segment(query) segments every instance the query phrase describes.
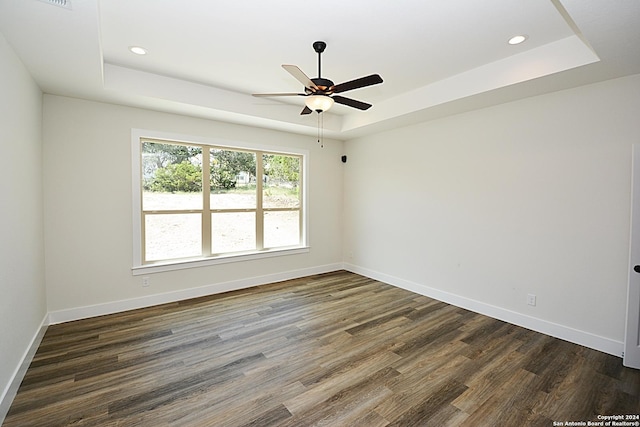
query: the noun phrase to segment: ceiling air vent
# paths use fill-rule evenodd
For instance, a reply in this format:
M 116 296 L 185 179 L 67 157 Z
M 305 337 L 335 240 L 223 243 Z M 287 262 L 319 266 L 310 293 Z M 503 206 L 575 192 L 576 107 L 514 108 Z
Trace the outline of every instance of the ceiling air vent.
M 71 0 L 39 0 L 45 3 L 61 7 L 67 9 L 71 9 Z

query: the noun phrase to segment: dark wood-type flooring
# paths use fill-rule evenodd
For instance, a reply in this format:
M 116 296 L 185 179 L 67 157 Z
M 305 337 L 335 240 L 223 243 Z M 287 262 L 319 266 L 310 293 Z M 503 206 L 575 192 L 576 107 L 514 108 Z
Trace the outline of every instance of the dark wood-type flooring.
M 49 327 L 2 426 L 269 426 L 327 425 L 332 426 L 552 426 L 554 421 L 598 421 L 597 415 L 640 414 L 640 371 L 622 367 L 622 359 L 502 322 L 348 272 L 342 271 Z

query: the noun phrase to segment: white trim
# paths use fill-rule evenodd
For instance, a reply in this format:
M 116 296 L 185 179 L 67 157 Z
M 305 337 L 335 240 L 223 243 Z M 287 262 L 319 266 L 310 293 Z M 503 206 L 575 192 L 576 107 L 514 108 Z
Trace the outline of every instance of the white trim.
M 640 280 L 637 273 L 634 270 L 634 266 L 640 262 L 640 144 L 632 144 L 631 198 L 630 219 L 631 227 L 630 225 L 629 265 L 627 293 L 627 298 L 625 322 L 625 336 L 623 364 L 628 367 L 640 369 Z
M 141 223 L 142 197 L 140 188 L 142 179 L 141 162 L 140 131 L 132 128 L 132 143 L 131 147 L 132 153 L 132 220 L 133 230 L 132 228 L 133 264 L 134 267 L 142 265 L 141 242 L 142 225 Z
M 565 326 L 502 308 L 417 283 L 383 273 L 346 263 L 343 269 L 401 288 L 459 307 L 522 327 L 570 342 L 616 356 L 621 357 L 623 350 L 624 343 Z
M 49 322 L 49 315 L 46 313 L 38 329 L 34 335 L 21 360 L 21 362 L 16 368 L 8 383 L 0 396 L 0 425 L 2 425 L 7 414 L 16 395 L 20 385 L 35 354 L 46 332 Z
M 245 254 L 238 254 L 224 255 L 208 258 L 179 261 L 173 261 L 165 263 L 151 264 L 132 267 L 132 274 L 135 276 L 152 273 L 162 272 L 185 269 L 215 265 L 236 262 L 241 262 L 265 258 L 308 253 L 311 249 L 307 247 L 297 247 L 286 249 L 275 249 L 249 253 Z
M 226 292 L 261 285 L 335 271 L 342 268 L 342 264 L 328 264 L 326 265 L 259 276 L 214 284 L 165 293 L 136 298 L 56 311 L 49 313 L 49 324 L 55 324 L 142 308 Z

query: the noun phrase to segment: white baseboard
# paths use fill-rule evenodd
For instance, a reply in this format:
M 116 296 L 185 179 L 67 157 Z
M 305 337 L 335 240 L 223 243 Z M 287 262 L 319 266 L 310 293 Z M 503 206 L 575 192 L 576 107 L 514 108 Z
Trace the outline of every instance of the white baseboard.
M 369 269 L 346 263 L 337 263 L 320 266 L 237 280 L 166 293 L 137 298 L 51 312 L 46 315 L 34 336 L 12 378 L 0 397 L 0 426 L 4 420 L 27 370 L 49 325 L 141 308 L 240 289 L 344 269 L 403 289 L 497 319 L 615 356 L 621 357 L 624 343 L 613 340 L 488 304 Z
M 351 264 L 343 264 L 344 269 L 394 286 L 481 314 L 557 338 L 593 349 L 622 358 L 624 346 L 623 342 L 613 340 L 569 327 L 544 320 L 481 302 L 400 278 Z
M 142 308 L 194 298 L 201 297 L 266 284 L 334 271 L 342 269 L 342 263 L 338 263 L 283 272 L 214 284 L 165 293 L 136 298 L 56 311 L 49 313 L 49 324 L 61 323 Z
M 338 263 L 237 280 L 138 298 L 50 312 L 48 319 L 49 325 L 141 308 L 246 288 L 271 283 L 344 269 L 377 280 L 475 312 L 567 341 L 622 358 L 624 343 L 576 329 L 495 306 L 390 275 L 369 269 L 346 263 Z
M 17 366 L 13 374 L 9 383 L 8 383 L 0 396 L 0 425 L 2 425 L 7 414 L 30 364 L 46 332 L 48 324 L 48 315 L 45 315 L 38 329 L 34 335 L 22 358 L 19 366 Z

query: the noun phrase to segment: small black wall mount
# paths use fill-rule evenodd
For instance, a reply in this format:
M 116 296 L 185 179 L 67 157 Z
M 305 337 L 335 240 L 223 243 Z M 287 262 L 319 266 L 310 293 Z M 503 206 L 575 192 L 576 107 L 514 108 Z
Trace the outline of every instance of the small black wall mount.
M 345 163 L 347 162 L 347 156 L 345 155 L 344 154 L 341 158 L 342 162 Z

